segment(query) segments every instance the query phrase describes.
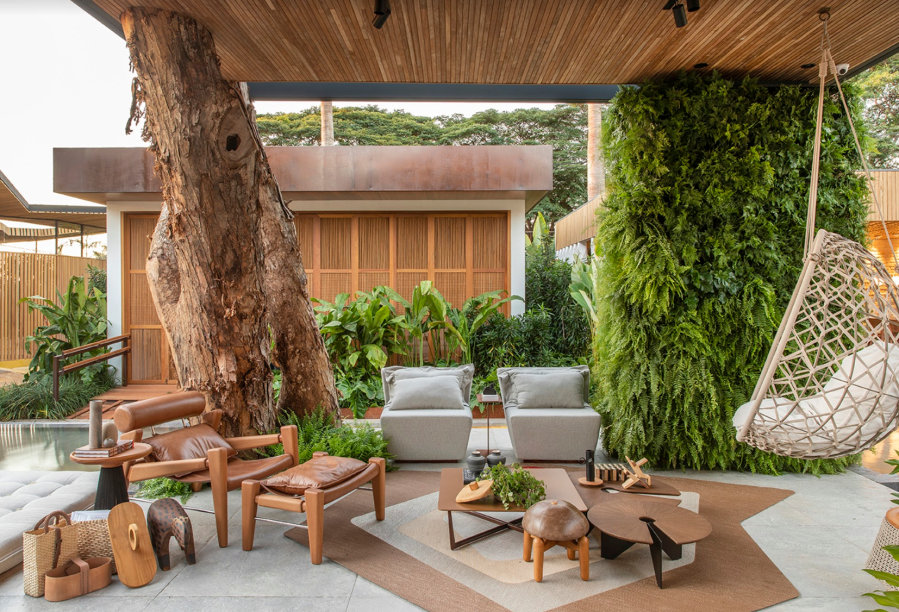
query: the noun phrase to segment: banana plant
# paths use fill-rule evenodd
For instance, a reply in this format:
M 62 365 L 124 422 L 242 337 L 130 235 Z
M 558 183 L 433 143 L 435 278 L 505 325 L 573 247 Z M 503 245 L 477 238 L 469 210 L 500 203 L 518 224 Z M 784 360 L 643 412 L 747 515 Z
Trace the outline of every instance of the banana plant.
M 598 257 L 592 257 L 588 264 L 576 258 L 572 266 L 570 292 L 572 297 L 584 311 L 588 319 L 591 330 L 591 346 L 594 363 L 597 359 L 597 344 L 596 340 L 599 330 L 600 321 L 597 306 L 600 293 L 600 279 L 598 261 Z
M 532 238 L 525 235 L 525 249 L 527 255 L 538 255 L 543 247 L 543 242 L 550 239 L 548 225 L 542 213 L 538 212 L 533 224 Z
M 406 299 L 396 291 L 388 287 L 383 288 L 390 299 L 403 306 L 404 312 L 405 329 L 408 333 L 409 341 L 409 353 L 411 357 L 411 365 L 424 366 L 424 350 L 425 336 L 446 317 L 434 316 L 431 306 L 439 308 L 442 303 L 445 312 L 446 302 L 433 285 L 433 281 L 425 280 L 414 288 L 411 301 Z M 414 350 L 412 339 L 418 340 L 418 364 L 415 363 Z
M 517 295 L 502 297 L 507 291 L 497 290 L 469 298 L 459 310 L 453 308 L 445 309 L 443 313 L 448 341 L 452 338 L 453 345 L 462 349 L 463 363 L 473 363 L 474 356 L 473 354 L 472 339 L 479 328 L 491 318 L 504 304 L 513 300 L 523 300 Z M 439 307 L 436 303 L 432 306 L 436 316 L 439 311 Z
M 106 339 L 106 332 L 108 328 L 106 295 L 96 287 L 89 288 L 83 276 L 74 276 L 70 278 L 65 296 L 57 292 L 58 304 L 47 298 L 38 295 L 22 298 L 19 303 L 26 303 L 30 312 L 35 310 L 41 313 L 49 324 L 37 327 L 26 339 L 26 344 L 35 347 L 28 374 L 29 379 L 47 376 L 52 372 L 53 357 L 66 350 Z M 88 382 L 109 366 L 96 364 L 81 370 L 82 379 Z M 71 358 L 73 363 L 109 351 L 105 347 Z

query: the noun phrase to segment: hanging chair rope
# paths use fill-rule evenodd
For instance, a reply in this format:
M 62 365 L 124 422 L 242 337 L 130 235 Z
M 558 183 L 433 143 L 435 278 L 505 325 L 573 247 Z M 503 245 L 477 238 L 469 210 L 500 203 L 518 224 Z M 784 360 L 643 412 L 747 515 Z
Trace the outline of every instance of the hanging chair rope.
M 820 170 L 825 88 L 828 74 L 832 72 L 865 174 L 871 196 L 883 226 L 894 262 L 896 257 L 872 177 L 836 70 L 827 29 L 828 13 L 818 15 L 822 22 L 819 91 L 804 248 L 804 266 L 751 399 L 734 414 L 738 440 L 776 454 L 804 459 L 847 456 L 874 445 L 895 429 L 899 413 L 899 292 L 887 268 L 862 245 L 825 230 L 814 233 Z

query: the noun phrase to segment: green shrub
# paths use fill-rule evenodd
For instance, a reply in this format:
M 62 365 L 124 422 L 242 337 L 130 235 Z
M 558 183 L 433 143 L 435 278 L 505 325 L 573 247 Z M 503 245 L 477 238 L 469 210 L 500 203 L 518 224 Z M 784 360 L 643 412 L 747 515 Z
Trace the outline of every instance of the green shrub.
M 37 295 L 24 298 L 19 301 L 27 304 L 30 312 L 36 310 L 40 312 L 49 324 L 37 327 L 32 335 L 26 338 L 26 343 L 34 348 L 33 358 L 30 364 L 27 379 L 51 376 L 54 356 L 61 354 L 65 350 L 104 340 L 107 336 L 106 295 L 96 287 L 89 287 L 83 276 L 72 276 L 69 282 L 66 295 L 57 292 L 58 304 L 49 299 Z M 86 383 L 104 374 L 110 366 L 101 363 L 89 366 L 79 371 L 80 376 Z M 70 364 L 107 352 L 105 347 L 63 360 L 63 364 Z
M 366 462 L 373 457 L 394 458 L 387 450 L 387 444 L 379 430 L 375 430 L 368 423 L 358 427 L 340 426 L 333 415 L 318 407 L 314 412 L 301 418 L 291 412 L 282 415 L 282 425 L 297 425 L 298 432 L 299 461 L 302 463 L 311 459 L 314 452 L 328 452 L 331 456 L 350 457 Z M 277 445 L 269 450 L 269 454 L 283 454 L 283 445 Z
M 527 509 L 538 502 L 544 500 L 546 496 L 544 484 L 533 475 L 530 470 L 526 470 L 516 463 L 509 467 L 504 464 L 498 464 L 483 471 L 477 480 L 493 480 L 492 492 L 503 504 L 504 508 L 508 510 L 511 504 Z
M 96 378 L 86 381 L 77 376 L 69 375 L 60 378 L 60 388 L 59 401 L 54 401 L 52 393 L 52 379 L 48 377 L 35 378 L 16 384 L 10 384 L 0 387 L 0 421 L 28 419 L 63 419 L 87 405 L 92 398 L 105 392 L 116 385 L 112 371 L 106 371 Z
M 96 289 L 105 295 L 107 292 L 107 271 L 105 268 L 101 268 L 90 265 L 87 266 L 88 274 L 88 289 Z
M 667 82 L 622 89 L 605 114 L 604 146 L 611 191 L 598 215 L 598 245 L 603 298 L 599 304 L 598 359 L 594 367 L 598 408 L 605 420 L 604 447 L 615 456 L 647 457 L 657 469 L 675 468 L 745 469 L 772 474 L 782 471 L 838 472 L 854 460 L 806 461 L 783 458 L 737 443 L 731 421 L 734 411 L 750 397 L 801 267 L 817 96 L 816 90 L 793 87 L 766 88 L 749 79 L 739 82 L 691 73 Z M 835 101 L 828 96 L 825 109 L 817 226 L 864 242 L 867 216 L 866 186 L 854 172 L 859 164 L 847 123 Z
M 136 496 L 143 499 L 179 498 L 182 504 L 187 503 L 188 499 L 193 495 L 193 491 L 188 483 L 173 480 L 165 477 L 161 477 L 140 482 L 138 491 Z

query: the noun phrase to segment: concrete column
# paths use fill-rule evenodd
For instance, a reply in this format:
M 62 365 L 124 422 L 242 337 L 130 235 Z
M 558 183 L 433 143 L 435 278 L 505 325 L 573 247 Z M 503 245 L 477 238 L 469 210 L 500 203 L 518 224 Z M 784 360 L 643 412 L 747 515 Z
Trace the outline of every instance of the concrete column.
M 589 202 L 604 193 L 605 189 L 605 174 L 601 148 L 602 108 L 600 103 L 588 103 L 588 144 L 587 165 L 588 179 L 587 188 L 588 194 L 587 198 Z
M 335 143 L 334 139 L 333 118 L 333 109 L 331 101 L 321 101 L 321 146 L 333 146 Z

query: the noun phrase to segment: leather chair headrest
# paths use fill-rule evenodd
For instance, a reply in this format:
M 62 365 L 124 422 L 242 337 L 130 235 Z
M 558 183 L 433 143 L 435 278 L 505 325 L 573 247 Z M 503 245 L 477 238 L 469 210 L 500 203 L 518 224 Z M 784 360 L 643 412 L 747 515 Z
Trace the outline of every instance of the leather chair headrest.
M 116 408 L 114 420 L 117 429 L 122 433 L 153 426 L 170 421 L 199 415 L 204 412 L 206 405 L 204 394 L 197 392 L 180 392 L 173 394 L 135 402 Z

